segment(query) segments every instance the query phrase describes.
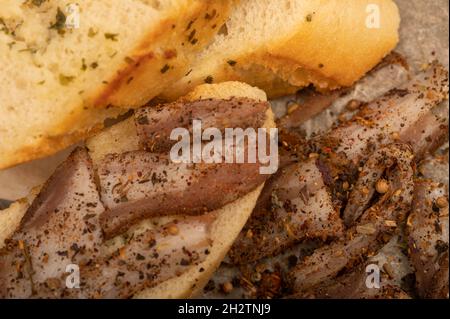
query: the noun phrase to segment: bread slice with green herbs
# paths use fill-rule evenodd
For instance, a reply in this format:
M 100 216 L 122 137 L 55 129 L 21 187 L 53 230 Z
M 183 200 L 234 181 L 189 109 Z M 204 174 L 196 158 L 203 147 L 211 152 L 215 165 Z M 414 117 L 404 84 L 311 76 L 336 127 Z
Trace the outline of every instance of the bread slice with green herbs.
M 26 161 L 49 155 L 88 136 L 102 127 L 104 119 L 118 116 L 130 108 L 141 106 L 161 92 L 166 86 L 186 73 L 196 53 L 207 45 L 227 17 L 234 0 L 122 0 L 118 1 L 100 0 L 1 0 L 0 10 L 0 169 Z

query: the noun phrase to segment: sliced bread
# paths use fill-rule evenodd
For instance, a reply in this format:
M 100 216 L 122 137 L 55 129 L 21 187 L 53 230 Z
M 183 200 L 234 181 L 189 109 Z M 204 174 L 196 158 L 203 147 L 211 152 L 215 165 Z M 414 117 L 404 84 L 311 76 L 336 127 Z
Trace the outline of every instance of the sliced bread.
M 119 1 L 97 0 L 74 1 L 70 0 L 2 0 L 0 7 L 0 137 L 0 169 L 26 161 L 46 156 L 80 140 L 102 127 L 105 118 L 118 116 L 130 108 L 140 106 L 161 92 L 164 87 L 185 74 L 196 53 L 207 45 L 224 21 L 234 0 L 123 0 Z
M 194 87 L 202 83 L 217 83 L 230 80 L 242 81 L 263 89 L 271 98 L 293 92 L 299 88 L 312 84 L 320 90 L 333 89 L 343 86 L 349 86 L 359 79 L 393 49 L 398 41 L 399 13 L 395 3 L 390 0 L 244 0 L 234 7 L 225 25 L 208 48 L 200 53 L 196 61 L 184 77 L 163 92 L 162 97 L 171 100 L 183 95 Z

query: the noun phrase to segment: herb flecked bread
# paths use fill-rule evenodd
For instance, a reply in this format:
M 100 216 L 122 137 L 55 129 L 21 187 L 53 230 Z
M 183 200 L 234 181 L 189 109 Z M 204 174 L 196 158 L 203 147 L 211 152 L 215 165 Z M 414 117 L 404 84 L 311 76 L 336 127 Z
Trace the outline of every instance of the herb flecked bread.
M 130 108 L 140 106 L 158 94 L 170 83 L 186 73 L 195 53 L 204 48 L 226 19 L 233 0 L 122 0 L 118 1 L 100 0 L 1 0 L 0 10 L 0 169 L 30 160 L 47 156 L 82 139 L 101 128 L 105 119 L 118 116 Z
M 199 294 L 223 259 L 248 219 L 255 205 L 263 186 L 259 187 L 235 201 L 215 211 L 216 217 L 211 229 L 212 241 L 210 252 L 206 259 L 196 266 L 192 266 L 180 276 L 171 278 L 152 288 L 147 289 L 134 296 L 138 298 L 183 298 L 194 297 Z M 107 153 L 119 153 L 138 149 L 138 140 L 133 119 L 128 119 L 106 129 L 86 142 L 91 157 L 95 166 Z M 243 83 L 235 82 L 225 82 L 220 84 L 201 85 L 184 97 L 183 101 L 191 101 L 210 98 L 225 99 L 233 97 L 246 97 L 258 100 L 267 101 L 266 94 L 262 91 Z M 8 208 L 0 212 L 0 249 L 6 239 L 9 238 L 19 225 L 23 216 L 39 191 L 37 187 L 28 197 L 15 202 Z M 275 127 L 273 112 L 269 109 L 266 114 L 266 119 L 263 126 L 267 128 Z M 150 220 L 152 222 L 143 221 L 139 227 L 150 227 L 157 222 L 158 218 Z M 167 221 L 167 217 L 163 217 L 162 220 Z
M 242 81 L 261 88 L 272 98 L 294 92 L 300 88 L 312 84 L 320 90 L 333 89 L 343 86 L 350 86 L 372 68 L 395 47 L 398 41 L 399 13 L 396 4 L 391 0 L 265 0 L 243 0 L 234 7 L 226 23 L 207 50 L 201 52 L 187 74 L 175 84 L 164 91 L 163 97 L 170 100 L 183 95 L 194 87 L 202 83 L 216 83 L 229 80 Z

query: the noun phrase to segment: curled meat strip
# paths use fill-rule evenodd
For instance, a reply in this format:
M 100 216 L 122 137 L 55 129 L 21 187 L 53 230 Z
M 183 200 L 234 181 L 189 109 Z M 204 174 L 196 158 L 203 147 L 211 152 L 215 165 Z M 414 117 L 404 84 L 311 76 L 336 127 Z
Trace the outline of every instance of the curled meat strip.
M 254 212 L 232 247 L 229 255 L 235 263 L 245 263 L 278 253 L 295 243 L 308 238 L 320 238 L 324 239 L 337 237 L 342 234 L 342 223 L 340 219 L 338 210 L 334 208 L 329 192 L 323 181 L 323 177 L 314 159 L 303 163 L 293 164 L 280 170 L 278 174 L 266 184 Z
M 220 208 L 253 190 L 269 177 L 259 173 L 259 163 L 188 164 L 172 162 L 167 155 L 154 154 L 143 151 L 135 151 L 126 153 L 109 155 L 99 165 L 98 174 L 100 182 L 102 200 L 106 207 L 106 211 L 101 215 L 101 224 L 107 239 L 123 232 L 133 224 L 145 218 L 164 215 L 184 214 L 197 215 Z
M 61 277 L 69 264 L 88 264 L 99 255 L 98 246 L 103 240 L 102 231 L 98 222 L 99 216 L 104 210 L 99 197 L 94 179 L 94 173 L 90 159 L 86 150 L 81 148 L 74 151 L 71 155 L 56 171 L 44 186 L 40 193 L 26 212 L 17 231 L 7 242 L 5 247 L 0 251 L 0 297 L 26 298 L 39 293 L 36 288 L 40 284 L 51 285 L 55 278 Z
M 404 291 L 396 285 L 391 284 L 387 278 L 380 277 L 379 287 L 374 287 L 368 286 L 366 282 L 369 274 L 366 271 L 366 264 L 362 264 L 357 266 L 349 273 L 340 276 L 334 279 L 320 284 L 308 290 L 290 296 L 290 298 L 301 299 L 410 299 L 411 297 Z
M 448 253 L 449 235 L 449 223 L 448 192 L 445 185 L 428 180 L 420 180 L 416 182 L 412 212 L 408 219 L 407 228 L 408 233 L 409 253 L 412 262 L 415 269 L 416 281 L 418 295 L 423 298 L 448 298 L 449 294 L 449 278 L 448 273 L 449 257 Z
M 409 143 L 413 148 L 414 153 L 418 156 L 427 151 L 431 151 L 442 142 L 448 134 L 448 119 L 443 112 L 434 113 L 434 108 L 441 102 L 448 97 L 448 73 L 439 63 L 433 63 L 428 70 L 419 74 L 403 88 L 391 90 L 389 93 L 367 105 L 349 121 L 341 125 L 317 141 L 320 146 L 329 148 L 332 152 L 345 154 L 346 158 L 356 163 L 364 159 L 377 148 L 388 143 L 399 141 Z M 428 125 L 424 130 L 424 122 Z
M 396 147 L 385 147 L 371 155 L 360 172 L 357 182 L 353 185 L 353 189 L 351 193 L 343 214 L 344 221 L 347 227 L 353 225 L 367 208 L 376 191 L 376 184 L 387 170 L 394 168 L 400 171 L 400 174 L 404 175 L 411 169 L 407 166 L 403 165 L 399 165 L 398 161 L 404 160 L 401 153 L 404 153 L 404 149 Z M 387 198 L 392 196 L 392 189 L 387 189 L 383 197 Z M 389 184 L 385 185 L 389 188 Z
M 234 128 L 258 128 L 263 127 L 266 117 L 265 113 L 270 107 L 268 102 L 255 100 L 247 98 L 238 98 L 234 97 L 228 100 L 216 99 L 199 100 L 191 102 L 175 102 L 154 107 L 145 107 L 137 110 L 135 116 L 135 120 L 140 143 L 141 147 L 149 151 L 157 153 L 170 151 L 171 148 L 177 141 L 169 139 L 174 128 L 187 128 L 192 134 L 192 129 L 193 120 L 200 120 L 202 125 L 202 129 L 214 128 L 220 130 L 223 135 L 225 128 L 231 127 Z
M 299 292 L 306 290 L 334 277 L 341 271 L 350 267 L 368 254 L 379 249 L 384 239 L 396 229 L 396 225 L 402 221 L 409 209 L 412 199 L 414 186 L 413 179 L 413 154 L 410 148 L 403 144 L 391 144 L 377 151 L 387 153 L 394 154 L 399 157 L 395 159 L 395 164 L 403 169 L 389 169 L 387 175 L 392 187 L 388 194 L 380 198 L 373 206 L 366 210 L 357 225 L 350 228 L 342 239 L 320 248 L 291 270 L 288 276 L 289 280 L 292 284 L 294 291 Z M 395 151 L 386 152 L 386 149 L 398 149 Z

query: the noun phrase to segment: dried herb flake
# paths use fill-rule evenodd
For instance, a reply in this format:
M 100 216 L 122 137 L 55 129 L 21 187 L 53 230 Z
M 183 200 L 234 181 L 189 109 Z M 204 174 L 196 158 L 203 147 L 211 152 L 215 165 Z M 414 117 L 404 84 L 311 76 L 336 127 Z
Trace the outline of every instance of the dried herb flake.
M 164 74 L 165 73 L 169 70 L 170 66 L 167 64 L 166 64 L 161 68 L 160 72 Z
M 113 41 L 117 41 L 118 34 L 109 33 L 105 33 L 104 35 L 106 39 Z
M 55 23 L 50 26 L 50 29 L 54 29 L 58 31 L 58 33 L 63 33 L 66 21 L 66 17 L 62 10 L 58 7 L 57 10 L 56 19 Z
M 209 84 L 213 83 L 213 78 L 210 74 L 209 76 L 207 76 L 204 80 L 205 83 Z
M 59 76 L 59 81 L 61 85 L 66 86 L 72 82 L 75 78 L 74 76 L 68 76 L 61 74 Z

